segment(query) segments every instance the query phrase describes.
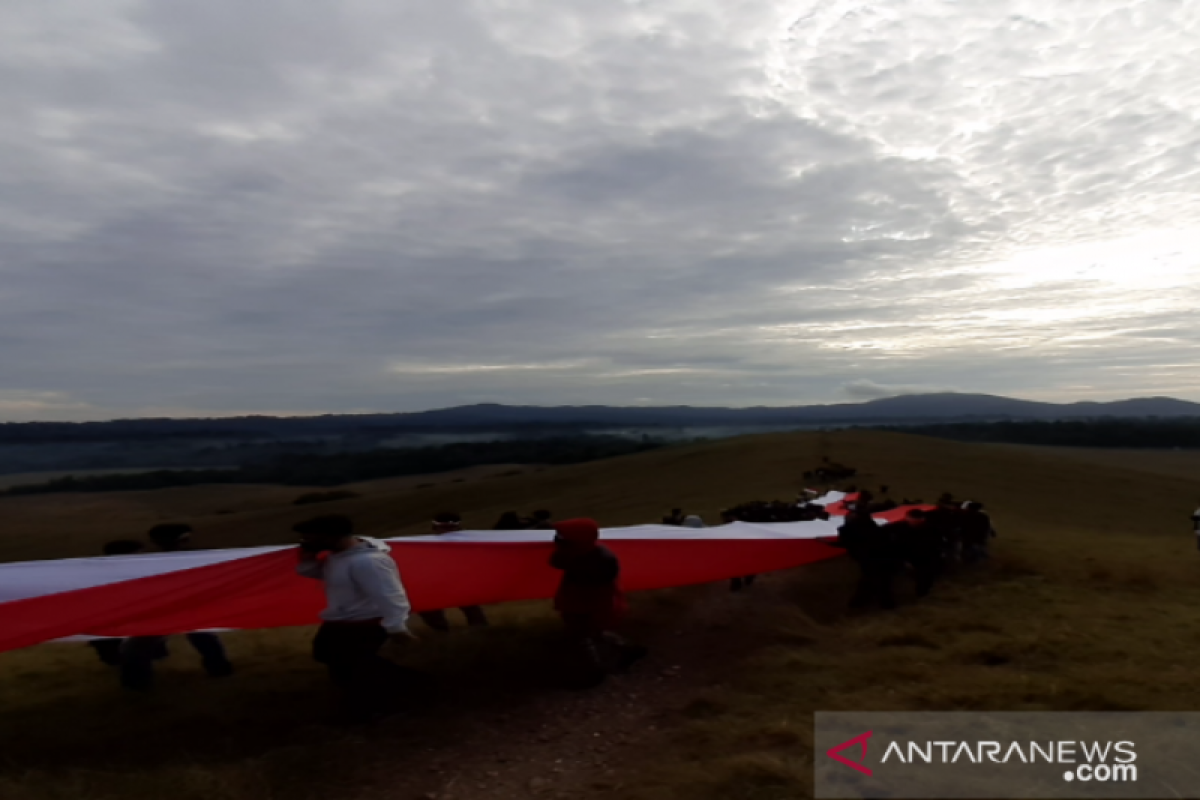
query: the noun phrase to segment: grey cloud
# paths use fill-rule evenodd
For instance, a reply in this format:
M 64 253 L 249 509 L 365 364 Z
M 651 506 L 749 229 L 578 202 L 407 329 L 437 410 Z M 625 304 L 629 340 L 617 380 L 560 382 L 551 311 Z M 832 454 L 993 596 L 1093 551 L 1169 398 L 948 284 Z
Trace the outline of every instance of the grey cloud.
M 1192 191 L 1198 138 L 1187 101 L 1196 68 L 1196 17 L 1165 3 L 1130 17 L 1122 0 L 1052 6 L 1019 0 L 986 7 L 939 3 L 901 10 L 841 0 L 810 3 L 785 20 L 776 4 L 419 3 L 164 4 L 63 0 L 58 25 L 40 3 L 11 4 L 0 37 L 0 182 L 0 339 L 4 342 L 0 416 L 111 416 L 173 409 L 191 413 L 415 408 L 474 401 L 791 403 L 830 400 L 874 387 L 936 386 L 1050 397 L 1086 386 L 1093 395 L 1130 392 L 1130 376 L 1106 377 L 1104 363 L 1144 376 L 1139 391 L 1200 397 L 1200 383 L 1168 365 L 1200 360 L 1187 316 L 1200 298 L 1192 238 L 1116 249 L 1137 280 L 1092 254 L 1021 263 L 1020 256 L 1079 242 L 1117 242 L 1152 231 L 1200 232 Z

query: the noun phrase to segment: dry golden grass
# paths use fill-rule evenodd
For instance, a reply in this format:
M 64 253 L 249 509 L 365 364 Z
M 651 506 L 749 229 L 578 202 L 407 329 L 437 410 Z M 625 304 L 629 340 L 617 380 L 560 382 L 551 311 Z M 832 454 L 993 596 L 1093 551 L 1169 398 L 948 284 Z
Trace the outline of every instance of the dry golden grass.
M 739 631 L 712 628 L 712 658 L 727 664 L 727 678 L 684 696 L 663 696 L 658 730 L 641 734 L 615 785 L 587 791 L 638 800 L 712 797 L 754 800 L 811 796 L 811 712 L 844 709 L 1200 709 L 1192 667 L 1200 648 L 1198 558 L 1186 521 L 1200 496 L 1200 478 L 1168 463 L 1153 469 L 1151 453 L 1130 464 L 1044 449 L 967 445 L 899 435 L 850 432 L 760 436 L 675 448 L 610 461 L 453 483 L 435 477 L 433 489 L 397 488 L 322 506 L 352 513 L 369 533 L 419 532 L 439 507 L 459 508 L 471 524 L 485 525 L 508 508 L 550 507 L 559 515 L 593 515 L 609 526 L 656 520 L 671 505 L 713 516 L 719 507 L 750 498 L 791 497 L 801 485 L 800 474 L 823 455 L 861 467 L 865 484 L 888 483 L 896 495 L 932 497 L 944 490 L 988 503 L 1000 533 L 993 565 L 952 575 L 930 598 L 890 614 L 844 614 L 852 567 L 838 560 L 770 578 L 747 597 L 747 616 Z M 401 758 L 418 744 L 453 741 L 487 706 L 517 713 L 540 688 L 555 623 L 542 603 L 496 608 L 496 628 L 423 646 L 417 659 L 465 691 L 438 701 L 436 712 L 367 738 L 323 725 L 324 677 L 307 658 L 308 630 L 249 632 L 227 637 L 240 674 L 226 683 L 200 676 L 181 640 L 163 668 L 161 690 L 150 697 L 124 697 L 85 648 L 49 645 L 0 656 L 0 706 L 5 707 L 0 795 L 4 800 L 192 798 L 392 798 L 378 783 L 379 764 Z M 218 546 L 287 541 L 289 524 L 314 510 L 287 506 L 299 490 L 286 489 L 276 506 L 261 492 L 249 507 L 219 516 L 210 510 L 236 504 L 241 486 L 123 496 L 35 498 L 48 503 L 39 538 L 13 526 L 37 513 L 0 500 L 1 549 L 9 558 L 91 553 L 99 541 L 136 532 L 157 515 L 179 515 L 194 523 L 202 543 Z M 632 624 L 647 633 L 672 623 L 703 588 L 639 595 Z
M 1059 459 L 1073 459 L 1084 464 L 1112 466 L 1125 470 L 1163 476 L 1188 478 L 1200 475 L 1200 450 L 1168 450 L 1156 449 L 1135 451 L 1118 449 L 1032 446 L 1026 445 L 990 445 L 995 448 L 1012 450 L 1030 455 L 1041 455 Z

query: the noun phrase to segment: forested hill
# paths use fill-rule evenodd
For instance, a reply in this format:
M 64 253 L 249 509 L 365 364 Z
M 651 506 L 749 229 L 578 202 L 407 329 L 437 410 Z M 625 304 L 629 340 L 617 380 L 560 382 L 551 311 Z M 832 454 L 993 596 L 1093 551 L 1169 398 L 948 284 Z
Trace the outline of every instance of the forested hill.
M 483 404 L 418 412 L 302 417 L 257 416 L 201 419 L 136 419 L 80 423 L 58 422 L 0 423 L 0 444 L 31 444 L 53 442 L 130 441 L 161 438 L 232 439 L 236 440 L 355 435 L 377 436 L 390 433 L 480 430 L 543 430 L 640 426 L 745 426 L 1023 420 L 1046 420 L 1159 417 L 1163 418 L 1200 417 L 1200 404 L 1165 397 L 1143 398 L 1103 403 L 1089 402 L 1055 404 L 976 394 L 942 393 L 894 397 L 853 404 L 737 408 L 678 406 L 644 407 L 589 406 L 542 407 Z
M 513 463 L 554 465 L 578 463 L 642 452 L 662 446 L 661 442 L 641 441 L 609 436 L 578 436 L 494 442 L 456 443 L 433 447 L 388 449 L 320 455 L 311 453 L 283 455 L 229 469 L 159 470 L 128 474 L 81 476 L 66 476 L 41 483 L 16 486 L 0 494 L 10 496 L 64 492 L 95 492 L 145 490 L 204 484 L 275 484 L 305 486 L 331 486 L 383 478 L 444 472 L 480 465 Z

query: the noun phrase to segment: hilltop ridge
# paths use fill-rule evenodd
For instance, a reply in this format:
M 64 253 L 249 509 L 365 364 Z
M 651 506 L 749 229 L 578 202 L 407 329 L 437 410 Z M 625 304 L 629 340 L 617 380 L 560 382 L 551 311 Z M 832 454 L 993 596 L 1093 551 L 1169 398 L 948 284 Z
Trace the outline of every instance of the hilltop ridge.
M 862 402 L 792 406 L 715 407 L 693 406 L 539 406 L 484 403 L 415 412 L 322 415 L 302 417 L 252 416 L 205 418 L 145 418 L 90 422 L 44 422 L 0 423 L 0 443 L 27 443 L 151 438 L 164 436 L 196 438 L 306 436 L 357 433 L 377 435 L 381 433 L 548 426 L 596 427 L 641 426 L 747 426 L 888 423 L 918 421 L 1039 420 L 1081 419 L 1103 417 L 1200 417 L 1200 404 L 1163 396 L 1104 402 L 1051 403 L 984 394 L 944 392 L 895 396 Z

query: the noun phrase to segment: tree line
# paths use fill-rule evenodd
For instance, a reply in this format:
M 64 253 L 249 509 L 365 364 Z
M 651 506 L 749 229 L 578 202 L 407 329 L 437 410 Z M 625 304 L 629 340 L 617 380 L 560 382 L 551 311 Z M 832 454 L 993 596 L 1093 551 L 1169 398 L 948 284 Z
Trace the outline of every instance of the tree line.
M 243 483 L 309 486 L 330 486 L 382 478 L 450 471 L 478 465 L 513 463 L 560 465 L 589 461 L 641 452 L 663 446 L 663 442 L 648 439 L 634 440 L 621 437 L 597 435 L 471 443 L 455 443 L 427 447 L 382 449 L 331 454 L 293 453 L 245 464 L 233 469 L 164 470 L 129 474 L 85 476 L 67 476 L 41 483 L 13 487 L 0 494 L 8 496 L 64 492 L 99 492 L 146 490 L 194 485 Z

